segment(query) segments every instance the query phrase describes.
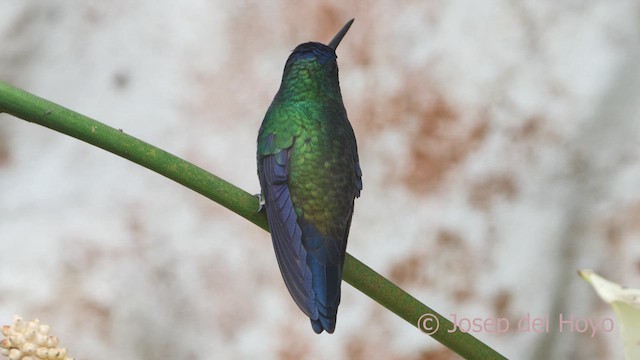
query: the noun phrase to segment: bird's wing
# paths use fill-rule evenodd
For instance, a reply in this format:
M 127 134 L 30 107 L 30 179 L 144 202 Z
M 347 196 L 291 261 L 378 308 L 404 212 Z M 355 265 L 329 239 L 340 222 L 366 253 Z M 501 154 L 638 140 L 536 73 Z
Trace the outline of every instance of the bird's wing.
M 309 318 L 318 318 L 318 311 L 314 303 L 315 295 L 312 285 L 312 274 L 307 264 L 307 252 L 302 243 L 302 233 L 287 184 L 288 174 L 288 161 L 290 149 L 275 150 L 272 154 L 259 156 L 260 181 L 265 201 L 272 239 L 279 267 L 286 285 L 291 295 L 298 306 Z M 264 149 L 272 149 L 275 144 L 275 135 L 269 134 L 264 139 Z

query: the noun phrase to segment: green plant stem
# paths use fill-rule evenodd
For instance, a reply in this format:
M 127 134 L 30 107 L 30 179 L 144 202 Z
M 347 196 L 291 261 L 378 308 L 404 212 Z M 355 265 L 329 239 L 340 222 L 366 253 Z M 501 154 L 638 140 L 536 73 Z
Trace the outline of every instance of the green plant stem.
M 7 84 L 0 81 L 0 111 L 68 135 L 106 150 L 156 172 L 181 184 L 209 198 L 268 231 L 268 224 L 264 212 L 258 212 L 258 201 L 256 197 L 202 169 L 162 150 L 94 120 Z M 352 256 L 347 254 L 344 271 L 344 280 L 362 292 L 416 327 L 422 314 L 432 314 L 439 321 L 439 328 L 431 336 L 466 359 L 505 359 L 504 357 L 469 334 L 460 331 L 450 332 L 453 327 L 452 323 Z

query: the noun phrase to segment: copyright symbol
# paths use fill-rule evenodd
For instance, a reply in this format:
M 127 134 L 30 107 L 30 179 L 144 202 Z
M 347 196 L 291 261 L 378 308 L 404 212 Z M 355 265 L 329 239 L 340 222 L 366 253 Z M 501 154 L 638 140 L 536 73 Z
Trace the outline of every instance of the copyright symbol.
M 428 335 L 432 335 L 438 330 L 439 326 L 439 322 L 438 318 L 434 315 L 430 313 L 425 313 L 418 319 L 417 326 L 419 330 Z

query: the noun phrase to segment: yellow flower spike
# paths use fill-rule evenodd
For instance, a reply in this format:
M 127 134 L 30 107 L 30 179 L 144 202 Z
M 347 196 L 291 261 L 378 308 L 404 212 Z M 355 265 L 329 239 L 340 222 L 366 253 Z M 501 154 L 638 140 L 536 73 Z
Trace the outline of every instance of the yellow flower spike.
M 27 322 L 20 317 L 14 317 L 13 326 L 6 326 L 2 327 L 2 333 L 5 337 L 0 343 L 0 356 L 4 356 L 11 360 L 73 360 L 73 358 L 67 357 L 67 348 L 58 348 L 59 339 L 55 336 L 49 336 L 50 327 L 47 325 L 41 325 L 38 319 Z
M 16 332 L 24 332 L 24 331 L 26 328 L 26 322 L 20 317 L 16 315 L 15 317 L 14 315 L 13 327 L 13 331 Z
M 37 349 L 36 345 L 32 343 L 27 343 L 23 345 L 22 350 L 25 355 L 30 355 L 35 354 L 35 353 Z M 24 358 L 23 360 L 25 360 Z
M 46 343 L 48 348 L 53 348 L 57 347 L 58 343 L 58 338 L 54 336 L 49 336 L 47 339 L 47 343 Z
M 15 347 L 13 343 L 13 336 L 9 336 L 11 337 L 5 338 L 2 342 L 2 346 L 8 349 Z
M 59 353 L 57 349 L 49 349 L 48 354 L 48 360 L 56 360 L 58 356 Z
M 41 346 L 46 347 L 48 336 L 43 335 L 39 333 L 36 333 L 35 342 L 38 346 Z
M 22 353 L 21 351 L 15 348 L 14 348 L 9 351 L 9 356 L 7 357 L 11 360 L 19 360 L 21 359 L 23 354 Z
M 2 333 L 5 337 L 10 335 L 12 331 L 12 327 L 9 325 L 5 325 L 3 326 L 1 331 Z
M 9 338 L 13 346 L 19 347 L 25 344 L 26 340 L 24 334 L 20 333 L 16 333 L 12 335 Z
M 37 349 L 36 353 L 36 357 L 40 359 L 46 359 L 48 355 L 48 349 L 44 347 L 41 347 Z
M 26 329 L 24 333 L 25 338 L 29 341 L 33 340 L 36 336 L 37 332 L 36 329 Z
M 37 319 L 27 322 L 25 331 L 32 330 L 37 331 L 39 327 L 39 321 L 40 320 Z

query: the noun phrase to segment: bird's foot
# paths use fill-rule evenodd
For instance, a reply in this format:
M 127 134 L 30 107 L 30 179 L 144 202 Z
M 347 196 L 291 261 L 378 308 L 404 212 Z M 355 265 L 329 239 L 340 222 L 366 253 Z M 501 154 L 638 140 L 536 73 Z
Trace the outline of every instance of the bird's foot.
M 261 212 L 265 205 L 265 201 L 264 198 L 261 193 L 253 195 L 258 198 L 259 203 L 259 207 L 257 212 Z

